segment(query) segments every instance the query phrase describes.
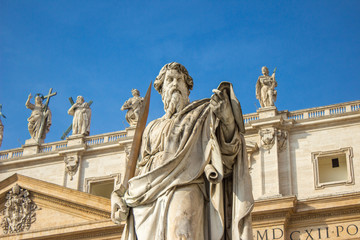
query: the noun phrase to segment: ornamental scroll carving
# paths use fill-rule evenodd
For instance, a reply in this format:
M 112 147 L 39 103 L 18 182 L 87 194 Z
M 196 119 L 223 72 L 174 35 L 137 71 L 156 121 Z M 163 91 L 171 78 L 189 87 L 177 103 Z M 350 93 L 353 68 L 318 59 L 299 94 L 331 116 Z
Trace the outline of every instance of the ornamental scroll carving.
M 68 156 L 66 156 L 64 157 L 65 167 L 65 172 L 70 176 L 70 180 L 73 180 L 73 177 L 77 172 L 79 165 L 80 156 L 76 154 Z
M 29 194 L 28 190 L 20 188 L 17 183 L 9 192 L 6 196 L 5 208 L 2 213 L 3 217 L 1 221 L 1 226 L 5 234 L 16 233 L 29 230 L 32 223 L 36 222 L 36 215 L 35 211 L 37 210 L 37 205 L 29 198 Z

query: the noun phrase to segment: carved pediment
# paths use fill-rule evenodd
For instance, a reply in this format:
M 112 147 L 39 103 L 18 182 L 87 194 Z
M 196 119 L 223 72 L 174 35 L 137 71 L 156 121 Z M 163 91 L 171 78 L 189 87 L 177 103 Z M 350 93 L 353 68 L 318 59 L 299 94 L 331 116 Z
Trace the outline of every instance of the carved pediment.
M 118 233 L 120 237 L 121 229 L 119 226 L 113 224 L 110 219 L 110 200 L 105 198 L 100 197 L 39 180 L 17 174 L 15 174 L 10 177 L 0 182 L 0 215 L 0 222 L 2 222 L 3 233 L 0 233 L 0 239 L 7 236 L 18 235 L 27 236 L 34 239 L 37 235 L 41 236 L 46 235 L 48 239 L 58 239 L 59 234 L 83 235 L 87 232 L 96 232 L 101 235 L 107 234 L 106 229 L 112 234 Z

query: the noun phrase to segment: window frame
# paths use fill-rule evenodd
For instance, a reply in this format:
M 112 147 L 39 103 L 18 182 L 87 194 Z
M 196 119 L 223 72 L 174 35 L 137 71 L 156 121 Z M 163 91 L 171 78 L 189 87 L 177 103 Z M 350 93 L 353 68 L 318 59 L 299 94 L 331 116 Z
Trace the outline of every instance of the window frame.
M 324 151 L 312 152 L 311 154 L 313 166 L 314 175 L 314 179 L 315 189 L 324 189 L 325 187 L 341 185 L 354 185 L 355 183 L 354 173 L 353 160 L 353 152 L 352 147 L 344 147 L 346 148 L 342 148 L 335 150 Z M 345 180 L 326 182 L 324 183 L 320 183 L 319 166 L 319 157 L 329 157 L 337 155 L 341 155 L 339 154 L 345 154 L 347 169 L 347 179 Z
M 116 173 L 118 174 L 114 174 L 103 176 L 95 177 L 85 178 L 84 184 L 84 188 L 85 192 L 91 194 L 90 192 L 91 188 L 91 184 L 103 182 L 106 182 L 112 180 L 114 181 L 114 188 L 120 183 L 121 175 L 120 173 Z

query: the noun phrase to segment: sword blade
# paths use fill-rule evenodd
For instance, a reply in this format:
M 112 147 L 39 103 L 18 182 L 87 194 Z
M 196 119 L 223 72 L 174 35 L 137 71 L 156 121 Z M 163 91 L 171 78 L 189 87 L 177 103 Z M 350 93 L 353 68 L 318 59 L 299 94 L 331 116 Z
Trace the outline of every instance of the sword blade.
M 141 143 L 142 139 L 142 135 L 145 129 L 148 115 L 149 111 L 150 99 L 152 82 L 151 82 L 144 98 L 144 103 L 141 109 L 140 113 L 139 120 L 136 127 L 134 136 L 129 157 L 127 166 L 124 178 L 123 185 L 127 190 L 128 187 L 128 182 L 133 176 L 134 178 L 138 158 L 140 151 Z

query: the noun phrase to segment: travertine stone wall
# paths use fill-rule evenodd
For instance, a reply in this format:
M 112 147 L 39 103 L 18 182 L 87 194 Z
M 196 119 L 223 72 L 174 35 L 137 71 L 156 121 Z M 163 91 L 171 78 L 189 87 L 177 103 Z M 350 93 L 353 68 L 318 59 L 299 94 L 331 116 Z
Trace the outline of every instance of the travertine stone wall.
M 311 128 L 303 129 L 301 128 L 291 132 L 290 139 L 290 154 L 292 166 L 292 172 L 294 173 L 293 182 L 295 193 L 299 199 L 304 199 L 326 194 L 336 194 L 348 192 L 360 191 L 360 143 L 360 123 L 359 118 L 355 120 L 342 121 L 332 125 L 324 124 L 320 126 L 315 126 Z M 353 160 L 355 184 L 351 185 L 343 185 L 327 187 L 323 189 L 314 189 L 314 172 L 311 154 L 312 152 L 337 150 L 346 147 L 351 147 L 353 151 Z

